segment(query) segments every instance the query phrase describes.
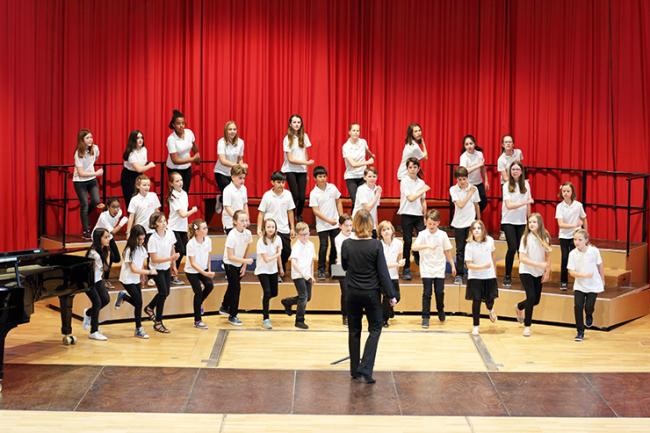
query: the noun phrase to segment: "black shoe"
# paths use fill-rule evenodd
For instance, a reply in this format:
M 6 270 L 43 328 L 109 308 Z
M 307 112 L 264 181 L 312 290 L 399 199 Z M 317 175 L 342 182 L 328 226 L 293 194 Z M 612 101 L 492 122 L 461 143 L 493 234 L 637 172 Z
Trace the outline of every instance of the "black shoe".
M 585 325 L 587 328 L 591 328 L 593 324 L 593 316 L 591 315 L 586 315 L 585 321 Z
M 412 280 L 412 275 L 410 271 L 411 270 L 405 270 L 402 275 L 402 279 L 406 281 L 408 281 Z
M 421 325 L 423 329 L 428 329 L 429 327 L 429 318 L 422 318 L 422 320 Z
M 303 330 L 309 329 L 309 326 L 304 322 L 295 322 L 295 327 L 301 329 L 305 329 Z
M 320 280 L 322 281 L 326 279 L 326 273 L 323 271 L 318 271 L 318 280 Z
M 438 311 L 438 317 L 440 322 L 445 322 L 446 318 L 446 313 L 443 311 Z
M 284 308 L 285 312 L 288 316 L 291 316 L 293 314 L 292 307 L 292 306 L 287 299 L 282 299 L 281 302 Z
M 578 331 L 578 332 L 575 338 L 574 337 L 574 341 L 578 342 L 582 342 L 584 339 L 584 331 Z
M 364 374 L 362 374 L 361 377 L 363 381 L 367 384 L 372 384 L 376 383 L 376 380 L 371 376 Z
M 348 326 L 348 320 L 346 316 L 343 316 L 342 319 L 342 323 L 344 326 Z
M 560 290 L 563 291 L 567 291 L 568 289 L 568 284 L 566 282 L 562 282 L 560 286 Z
M 390 326 L 388 321 L 386 321 L 388 320 L 384 321 L 383 326 L 384 328 L 388 328 Z
M 82 233 L 82 238 L 85 240 L 92 240 L 92 235 L 90 230 L 84 230 Z
M 510 288 L 512 285 L 512 280 L 510 276 L 505 276 L 503 280 L 503 287 L 506 288 Z

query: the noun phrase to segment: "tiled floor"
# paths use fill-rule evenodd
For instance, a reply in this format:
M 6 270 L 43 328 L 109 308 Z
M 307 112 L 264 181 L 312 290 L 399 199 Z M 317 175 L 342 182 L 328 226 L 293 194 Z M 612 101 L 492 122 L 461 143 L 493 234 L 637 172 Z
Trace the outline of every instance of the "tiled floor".
M 650 415 L 650 373 L 511 373 L 489 372 L 377 372 L 375 386 L 351 381 L 347 372 L 308 370 L 256 370 L 147 367 L 116 367 L 7 364 L 0 409 L 53 410 L 116 412 L 319 414 L 346 415 L 526 416 L 539 417 L 641 417 Z

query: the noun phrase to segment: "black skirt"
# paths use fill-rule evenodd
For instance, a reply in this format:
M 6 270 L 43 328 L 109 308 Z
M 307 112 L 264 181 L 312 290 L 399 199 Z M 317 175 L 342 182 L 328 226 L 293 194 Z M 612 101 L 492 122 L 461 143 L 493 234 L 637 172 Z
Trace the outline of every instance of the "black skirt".
M 469 279 L 467 283 L 465 298 L 467 300 L 479 300 L 484 302 L 498 298 L 498 293 L 497 278 L 491 279 Z

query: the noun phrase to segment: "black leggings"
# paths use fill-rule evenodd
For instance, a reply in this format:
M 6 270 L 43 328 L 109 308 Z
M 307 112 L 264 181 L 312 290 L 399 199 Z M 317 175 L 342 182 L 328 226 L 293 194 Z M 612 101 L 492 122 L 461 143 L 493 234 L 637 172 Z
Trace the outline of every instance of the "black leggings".
M 575 247 L 572 239 L 566 239 L 560 238 L 561 256 L 561 283 L 568 283 L 568 269 L 567 271 L 568 259 L 569 254 Z
M 588 316 L 592 316 L 594 312 L 597 297 L 597 293 L 587 293 L 576 290 L 574 292 L 574 309 L 577 332 L 584 332 L 585 327 L 584 322 L 584 317 L 583 312 Z
M 286 273 L 287 267 L 287 262 L 290 256 L 292 251 L 291 244 L 291 238 L 289 233 L 282 233 L 278 232 L 278 236 L 280 237 L 282 244 L 281 257 L 281 261 L 283 269 Z
M 263 319 L 269 319 L 269 308 L 270 300 L 278 295 L 278 272 L 273 274 L 258 274 L 258 278 L 262 287 L 263 291 L 262 305 L 263 315 Z
M 382 303 L 383 321 L 387 322 L 389 318 L 394 318 L 394 308 L 390 304 L 390 297 L 382 293 Z M 396 299 L 399 303 L 401 297 L 400 292 L 399 279 L 391 280 Z
M 214 172 L 215 181 L 220 191 L 220 194 L 218 194 L 218 201 L 223 204 L 223 193 L 226 187 L 230 184 L 231 180 L 231 177 L 224 175 L 220 173 Z
M 170 293 L 171 277 L 171 273 L 170 269 L 163 270 L 157 269 L 157 274 L 152 276 L 156 284 L 158 292 L 152 299 L 147 306 L 149 308 L 155 308 L 155 321 L 158 322 L 162 321 L 165 302 Z
M 228 311 L 230 319 L 237 317 L 240 297 L 241 287 L 240 280 L 241 282 L 240 270 L 241 272 L 241 266 L 238 267 L 233 265 L 225 264 L 224 263 L 228 284 L 222 301 L 221 310 Z
M 123 167 L 121 175 L 121 186 L 127 210 L 131 199 L 136 192 L 135 187 L 135 182 L 136 178 L 141 174 Z
M 414 228 L 417 234 L 425 229 L 424 219 L 422 215 L 411 215 L 403 214 L 401 217 L 401 221 L 403 236 L 403 257 L 405 260 L 405 264 L 403 270 L 406 271 L 410 270 L 410 260 L 413 232 Z M 413 255 L 416 264 L 419 264 L 419 253 L 414 250 Z
M 432 292 L 435 292 L 436 305 L 437 311 L 439 314 L 444 311 L 444 278 L 422 278 L 423 287 L 422 304 L 422 318 L 428 319 L 430 316 L 431 302 Z
M 171 168 L 167 167 L 167 169 L 168 177 L 171 172 L 176 172 L 180 174 L 183 180 L 183 185 L 182 189 L 189 194 L 190 187 L 192 175 L 192 171 L 191 167 L 184 169 Z
M 306 193 L 307 173 L 286 172 L 287 181 L 295 206 L 296 219 L 300 221 L 302 220 L 302 215 L 305 202 Z
M 480 210 L 481 212 L 487 207 L 488 201 L 486 192 L 485 187 L 483 183 L 481 183 L 476 185 L 479 195 L 480 200 L 479 205 Z
M 120 263 L 121 259 L 120 253 L 114 238 L 112 238 L 109 243 L 109 253 L 110 251 L 109 259 L 109 265 L 103 274 L 103 279 L 108 279 L 110 276 L 110 272 L 112 264 L 116 263 Z
M 519 248 L 521 239 L 525 228 L 525 224 L 519 225 L 505 223 L 500 225 L 505 234 L 508 248 L 505 259 L 505 277 L 511 277 L 515 254 L 516 254 Z
M 526 294 L 526 299 L 517 304 L 517 308 L 520 310 L 525 310 L 524 326 L 529 327 L 532 323 L 533 307 L 538 305 L 541 299 L 542 287 L 542 276 L 536 277 L 526 273 L 520 274 L 520 279 Z
M 197 322 L 201 320 L 201 306 L 203 302 L 213 290 L 213 282 L 211 278 L 197 273 L 186 273 L 186 276 L 194 292 L 193 304 L 194 320 Z
M 479 326 L 480 320 L 481 299 L 473 299 L 472 304 L 472 310 L 473 326 Z M 494 306 L 494 299 L 489 299 L 485 301 L 485 303 L 488 310 L 492 310 Z
M 346 184 L 351 201 L 351 209 L 354 209 L 356 199 L 356 195 L 358 187 L 362 185 L 365 182 L 363 178 L 355 178 L 351 179 L 345 179 Z
M 91 318 L 91 327 L 90 332 L 93 333 L 98 331 L 98 326 L 99 322 L 98 319 L 100 310 L 110 302 L 110 297 L 102 279 L 96 282 L 92 288 L 86 292 L 86 294 L 90 300 L 92 305 L 86 312 L 86 315 Z
M 98 183 L 96 179 L 92 179 L 87 181 L 83 181 L 73 182 L 74 188 L 80 203 L 80 217 L 83 231 L 89 231 L 89 212 L 96 207 L 100 202 Z M 90 196 L 90 205 L 88 201 Z
M 127 291 L 128 295 L 124 297 L 124 301 L 130 303 L 134 308 L 134 313 L 135 325 L 136 329 L 142 327 L 142 310 L 143 302 L 142 297 L 141 288 L 139 284 L 127 284 L 123 283 L 123 288 Z
M 180 269 L 180 265 L 183 258 L 186 254 L 186 246 L 188 242 L 188 236 L 187 231 L 173 231 L 176 239 L 175 250 L 179 253 L 179 257 L 176 261 L 176 265 L 177 269 Z

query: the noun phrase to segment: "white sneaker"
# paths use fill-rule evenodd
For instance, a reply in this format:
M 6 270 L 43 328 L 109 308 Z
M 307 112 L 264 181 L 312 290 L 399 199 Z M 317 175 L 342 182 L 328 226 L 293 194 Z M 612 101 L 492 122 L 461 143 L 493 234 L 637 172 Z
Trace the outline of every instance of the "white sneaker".
M 479 334 L 479 326 L 474 326 L 471 333 L 474 336 L 478 336 Z
M 86 314 L 88 310 L 88 308 L 85 308 L 83 312 L 83 321 L 82 323 L 83 329 L 87 331 L 90 330 L 91 326 L 91 318 Z
M 150 279 L 147 281 L 147 285 L 150 287 L 156 287 L 156 284 L 154 279 Z
M 530 337 L 531 335 L 531 331 L 530 327 L 524 327 L 523 336 L 526 337 Z
M 264 319 L 262 324 L 264 329 L 272 329 L 272 324 L 270 319 Z
M 524 322 L 525 314 L 525 310 L 520 310 L 516 304 L 515 306 L 516 314 L 516 318 L 518 322 L 518 323 L 523 324 Z
M 493 323 L 497 321 L 498 317 L 494 309 L 493 309 L 489 311 L 489 318 L 492 323 L 493 321 Z
M 89 338 L 93 340 L 101 341 L 105 341 L 109 339 L 99 331 L 97 331 L 90 334 L 89 333 Z

